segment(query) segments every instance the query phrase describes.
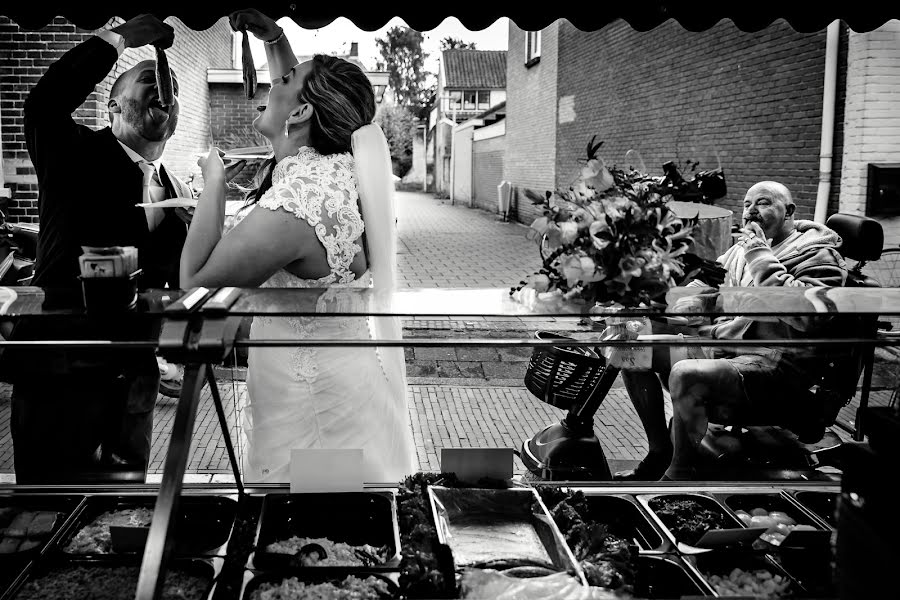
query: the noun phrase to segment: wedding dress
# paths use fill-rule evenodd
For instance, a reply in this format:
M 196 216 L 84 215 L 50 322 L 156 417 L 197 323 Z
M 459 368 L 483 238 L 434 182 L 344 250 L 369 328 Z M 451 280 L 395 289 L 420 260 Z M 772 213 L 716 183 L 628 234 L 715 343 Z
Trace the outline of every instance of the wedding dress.
M 241 406 L 243 478 L 249 482 L 289 482 L 290 452 L 295 448 L 362 449 L 364 482 L 397 482 L 414 471 L 412 434 L 408 419 L 403 348 L 306 346 L 302 347 L 252 347 L 249 352 L 246 402 Z M 341 288 L 371 286 L 374 273 L 370 270 L 357 278 L 349 268 L 355 256 L 362 251 L 362 234 L 367 228 L 360 212 L 357 178 L 352 154 L 323 155 L 305 146 L 296 155 L 282 159 L 274 168 L 272 186 L 253 208 L 237 214 L 231 228 L 253 210 L 285 211 L 309 223 L 326 252 L 331 272 L 318 280 L 303 279 L 281 269 L 262 285 L 277 288 L 327 288 L 319 303 L 335 301 Z M 360 340 L 375 339 L 378 317 L 254 317 L 251 328 L 250 339 L 333 339 Z M 394 326 L 392 335 L 399 334 L 399 326 Z

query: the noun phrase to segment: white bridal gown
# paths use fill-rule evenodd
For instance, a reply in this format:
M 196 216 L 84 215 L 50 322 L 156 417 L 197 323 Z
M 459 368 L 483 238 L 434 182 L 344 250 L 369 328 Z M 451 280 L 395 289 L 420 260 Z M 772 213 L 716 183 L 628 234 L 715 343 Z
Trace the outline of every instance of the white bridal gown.
M 294 448 L 363 449 L 364 456 L 363 479 L 368 482 L 397 482 L 413 471 L 413 442 L 408 420 L 405 375 L 402 353 L 374 347 L 254 347 L 249 350 L 247 402 L 241 407 L 243 477 L 248 482 L 289 482 L 290 451 Z M 235 225 L 252 210 L 283 210 L 309 222 L 326 251 L 331 274 L 316 280 L 302 279 L 282 269 L 276 273 L 261 287 L 286 288 L 329 288 L 319 303 L 337 301 L 339 288 L 371 286 L 372 277 L 368 271 L 356 279 L 349 266 L 360 251 L 364 224 L 361 216 L 353 156 L 348 153 L 324 156 L 309 148 L 302 148 L 297 155 L 282 159 L 274 169 L 272 186 L 254 207 L 235 216 Z M 372 339 L 373 329 L 370 317 L 255 317 L 251 329 L 251 339 Z

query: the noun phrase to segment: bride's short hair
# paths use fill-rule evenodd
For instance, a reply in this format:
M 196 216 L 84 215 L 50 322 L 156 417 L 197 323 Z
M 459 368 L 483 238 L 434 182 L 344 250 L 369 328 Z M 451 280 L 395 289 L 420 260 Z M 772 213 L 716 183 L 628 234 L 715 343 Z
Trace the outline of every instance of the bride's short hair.
M 324 155 L 351 151 L 351 137 L 354 131 L 372 121 L 376 111 L 374 91 L 368 77 L 359 66 L 344 59 L 325 55 L 315 55 L 312 60 L 312 67 L 299 94 L 299 99 L 312 105 L 314 109 L 310 133 L 310 145 L 320 153 Z

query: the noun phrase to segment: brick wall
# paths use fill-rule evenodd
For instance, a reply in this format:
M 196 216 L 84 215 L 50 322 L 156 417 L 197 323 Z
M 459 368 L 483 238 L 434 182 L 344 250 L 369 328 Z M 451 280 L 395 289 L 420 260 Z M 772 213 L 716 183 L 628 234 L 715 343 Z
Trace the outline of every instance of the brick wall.
M 556 155 L 557 85 L 557 40 L 562 20 L 542 30 L 542 55 L 540 61 L 529 68 L 525 68 L 526 56 L 526 33 L 510 21 L 509 30 L 507 66 L 507 114 L 506 118 L 507 134 L 507 149 L 504 167 L 504 179 L 510 181 L 515 188 L 510 208 L 510 217 L 529 224 L 538 214 L 529 200 L 518 192 L 523 188 L 542 190 L 552 189 L 555 181 Z
M 840 203 L 841 211 L 864 215 L 866 208 L 867 172 L 869 163 L 900 163 L 900 21 L 893 20 L 871 33 L 849 33 L 847 89 L 844 123 L 845 135 Z M 900 217 L 880 218 L 885 228 L 885 244 L 896 246 L 900 241 Z
M 474 205 L 492 212 L 498 212 L 497 187 L 504 178 L 504 162 L 506 151 L 506 140 L 504 135 L 487 139 L 475 141 L 473 145 L 474 161 L 473 159 L 474 168 L 473 173 Z
M 257 106 L 264 104 L 270 87 L 268 83 L 259 82 L 256 97 L 252 100 L 247 100 L 242 83 L 210 83 L 209 88 L 211 113 L 210 118 L 210 128 L 212 139 L 216 146 L 225 149 L 264 145 L 269 142 L 252 128 L 252 122 L 258 116 Z M 236 185 L 230 187 L 227 193 L 227 200 L 243 200 L 244 192 L 234 186 L 242 186 L 246 187 L 255 174 L 257 165 L 249 165 L 231 182 Z
M 68 50 L 90 37 L 94 32 L 77 29 L 65 20 L 57 17 L 47 28 L 36 31 L 24 31 L 8 19 L 0 17 L 0 126 L 3 138 L 3 167 L 5 179 L 13 194 L 8 207 L 11 219 L 37 222 L 37 184 L 24 142 L 22 107 L 28 92 L 50 65 Z M 232 53 L 232 35 L 226 19 L 203 31 L 193 31 L 176 19 L 168 19 L 175 29 L 176 42 L 167 53 L 170 63 L 179 79 L 181 108 L 178 129 L 168 144 L 163 158 L 167 166 L 179 177 L 186 178 L 193 172 L 198 172 L 195 153 L 205 151 L 209 145 L 209 97 L 206 81 L 206 69 L 230 67 Z M 110 74 L 101 82 L 74 115 L 75 119 L 88 127 L 99 129 L 108 125 L 107 99 L 110 88 L 117 77 L 140 61 L 155 56 L 151 47 L 125 50 Z M 122 21 L 114 20 L 107 27 L 115 26 Z
M 801 218 L 812 218 L 817 189 L 826 37 L 824 31 L 808 34 L 798 33 L 782 20 L 755 34 L 742 32 L 727 20 L 704 32 L 689 32 L 672 20 L 648 32 L 635 32 L 626 22 L 617 22 L 597 32 L 583 32 L 565 22 L 560 27 L 558 49 L 560 110 L 556 153 L 557 185 L 568 185 L 576 175 L 587 141 L 595 134 L 605 142 L 600 153 L 608 162 L 622 164 L 629 148 L 638 150 L 649 172 L 660 175 L 663 161 L 699 160 L 703 169 L 722 163 L 730 191 L 721 206 L 737 210 L 748 187 L 762 179 L 780 180 L 792 190 Z

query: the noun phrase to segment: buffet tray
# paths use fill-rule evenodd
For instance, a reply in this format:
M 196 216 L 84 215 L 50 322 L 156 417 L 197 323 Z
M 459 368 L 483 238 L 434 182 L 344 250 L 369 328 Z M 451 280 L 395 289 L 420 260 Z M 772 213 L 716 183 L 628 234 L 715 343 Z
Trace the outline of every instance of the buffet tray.
M 395 497 L 393 493 L 346 492 L 336 493 L 270 494 L 265 497 L 258 525 L 253 551 L 248 560 L 247 569 L 287 569 L 320 570 L 327 573 L 336 569 L 367 572 L 398 571 L 400 561 L 400 541 Z M 368 567 L 341 567 L 327 566 L 303 567 L 296 556 L 264 551 L 269 544 L 287 539 L 293 536 L 308 538 L 326 538 L 333 542 L 341 542 L 356 546 L 368 544 L 377 548 L 385 547 L 389 549 L 388 561 L 382 564 Z
M 677 598 L 699 596 L 713 596 L 714 592 L 711 586 L 695 567 L 677 555 L 652 555 L 646 554 L 638 556 L 636 561 L 637 573 L 634 594 L 635 598 L 644 598 L 648 600 Z
M 817 517 L 821 523 L 830 529 L 836 529 L 837 525 L 836 515 L 837 507 L 837 502 L 840 494 L 836 492 L 804 490 L 791 490 L 788 494 L 801 506 Z
M 704 540 L 710 530 L 692 544 L 678 540 L 674 532 L 664 521 L 652 506 L 655 499 L 663 498 L 689 500 L 699 503 L 705 508 L 721 513 L 727 522 L 733 526 L 725 530 L 719 529 L 719 531 L 734 538 L 728 546 L 748 546 L 765 532 L 766 528 L 748 528 L 731 510 L 716 499 L 712 494 L 705 492 L 674 491 L 670 493 L 648 494 L 637 494 L 637 500 L 666 535 L 678 552 L 684 555 L 698 554 L 711 551 L 713 547 Z M 698 545 L 703 541 L 704 545 Z
M 633 495 L 614 494 L 591 491 L 589 487 L 577 490 L 571 488 L 570 491 L 582 491 L 585 495 L 592 517 L 595 522 L 607 525 L 611 533 L 619 537 L 632 540 L 638 546 L 640 554 L 664 554 L 674 551 L 674 545 L 669 537 L 647 513 Z
M 175 523 L 175 543 L 173 549 L 174 555 L 199 557 L 208 556 L 225 556 L 237 512 L 237 495 L 211 496 L 183 495 L 179 502 L 177 519 Z M 58 539 L 57 543 L 58 551 L 70 557 L 89 557 L 104 559 L 126 553 L 71 553 L 66 551 L 66 547 L 78 533 L 106 511 L 136 508 L 149 508 L 152 514 L 157 496 L 143 495 L 95 495 L 87 497 Z
M 757 542 L 765 548 L 772 549 L 794 547 L 828 547 L 832 532 L 825 526 L 807 509 L 793 501 L 791 497 L 781 492 L 764 493 L 750 492 L 738 492 L 729 494 L 713 494 L 716 499 L 735 514 L 740 510 L 749 513 L 755 508 L 762 508 L 768 512 L 777 511 L 783 512 L 793 519 L 799 525 L 806 525 L 814 527 L 816 531 L 799 531 L 790 533 L 781 545 L 775 545 L 761 539 Z
M 737 550 L 735 551 L 722 551 L 698 554 L 682 558 L 689 566 L 697 572 L 716 597 L 722 597 L 727 596 L 716 591 L 715 587 L 710 580 L 711 575 L 725 576 L 737 568 L 746 571 L 765 569 L 774 575 L 779 574 L 788 581 L 788 593 L 784 596 L 770 596 L 774 597 L 810 598 L 807 591 L 796 579 L 768 555 Z M 748 594 L 740 597 L 748 598 L 753 596 Z
M 816 598 L 834 598 L 838 597 L 832 563 L 833 559 L 831 545 L 823 548 L 781 548 L 770 553 L 770 557 L 774 560 L 803 587 L 810 596 Z
M 74 567 L 97 569 L 111 569 L 119 567 L 130 567 L 134 569 L 134 587 L 136 591 L 141 562 L 140 557 L 123 555 L 101 559 L 95 557 L 85 558 L 72 558 L 58 555 L 46 556 L 32 563 L 14 585 L 10 587 L 2 598 L 6 600 L 20 599 L 24 597 L 23 590 L 31 583 L 58 570 Z M 212 557 L 203 559 L 174 559 L 169 562 L 169 571 L 178 570 L 203 577 L 208 580 L 206 588 L 201 595 L 197 596 L 198 600 L 211 600 L 215 592 L 216 584 L 224 563 L 224 558 Z M 87 598 L 96 599 L 117 597 L 126 600 L 134 596 L 122 590 L 123 581 L 117 578 L 110 587 L 104 588 L 108 595 L 94 591 L 88 596 L 75 594 L 75 590 L 67 587 L 65 596 L 55 596 L 61 598 Z M 45 598 L 53 596 L 42 595 Z
M 60 495 L 56 496 L 40 495 L 12 495 L 8 496 L 0 496 L 0 509 L 7 508 L 20 508 L 27 511 L 38 512 L 46 511 L 59 513 L 51 534 L 47 535 L 38 546 L 24 551 L 0 554 L 0 591 L 13 583 L 18 576 L 33 559 L 42 554 L 54 543 L 83 502 L 85 496 L 79 495 Z
M 243 584 L 240 596 L 240 600 L 250 600 L 254 592 L 264 583 L 277 583 L 289 578 L 295 577 L 299 581 L 312 584 L 327 582 L 337 583 L 343 581 L 348 575 L 363 579 L 372 576 L 386 583 L 390 593 L 382 598 L 400 598 L 400 591 L 397 581 L 398 573 L 391 574 L 383 572 L 365 571 L 333 567 L 327 572 L 322 569 L 314 570 L 310 569 L 284 570 L 261 572 L 245 571 Z
M 428 492 L 439 542 L 448 545 L 454 554 L 454 562 L 457 569 L 469 567 L 502 569 L 522 565 L 534 565 L 542 561 L 520 556 L 486 555 L 484 559 L 466 554 L 474 552 L 477 547 L 483 555 L 491 539 L 514 538 L 507 546 L 516 545 L 520 548 L 533 551 L 534 555 L 548 557 L 547 567 L 557 571 L 568 571 L 575 574 L 582 583 L 586 584 L 584 573 L 536 490 L 532 488 L 482 489 L 429 486 Z M 502 523 L 507 523 L 506 531 L 477 531 L 481 525 Z M 472 540 L 467 543 L 464 536 L 476 532 Z

